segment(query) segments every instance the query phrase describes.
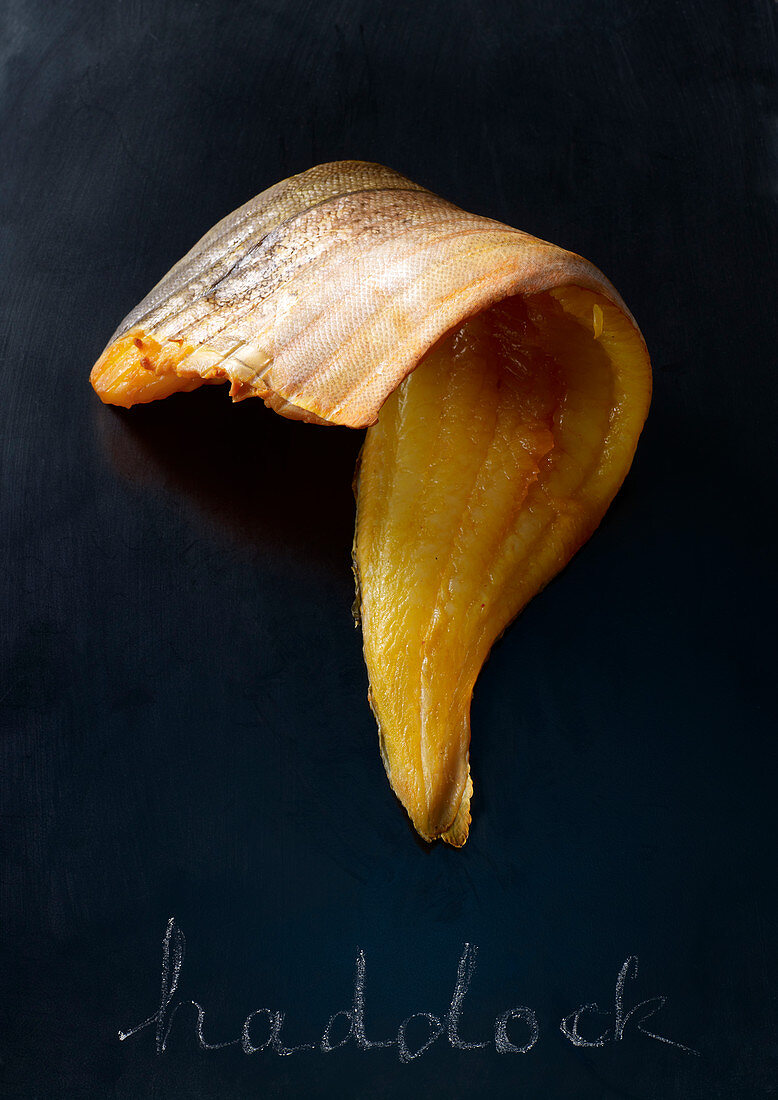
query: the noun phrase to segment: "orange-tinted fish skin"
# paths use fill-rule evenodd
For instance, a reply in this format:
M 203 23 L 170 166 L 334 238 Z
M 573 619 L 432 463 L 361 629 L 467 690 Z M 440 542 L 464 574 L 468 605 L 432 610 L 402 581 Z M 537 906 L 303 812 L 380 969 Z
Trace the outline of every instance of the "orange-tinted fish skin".
M 153 336 L 147 336 L 141 329 L 127 333 L 109 345 L 93 368 L 90 377 L 91 383 L 102 402 L 128 408 L 137 403 L 146 403 L 167 397 L 176 392 L 188 392 L 201 386 L 205 380 L 201 377 L 178 373 L 181 363 L 191 355 L 194 349 L 191 345 L 171 341 L 161 344 Z

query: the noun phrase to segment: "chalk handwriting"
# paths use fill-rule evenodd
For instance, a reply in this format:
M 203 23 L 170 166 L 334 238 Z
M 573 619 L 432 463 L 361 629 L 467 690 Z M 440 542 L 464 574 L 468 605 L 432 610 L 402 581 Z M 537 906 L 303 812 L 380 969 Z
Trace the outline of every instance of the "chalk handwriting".
M 491 1039 L 464 1040 L 460 1031 L 464 1003 L 475 972 L 478 947 L 466 942 L 459 961 L 449 1008 L 443 1017 L 424 1011 L 412 1013 L 399 1025 L 395 1038 L 369 1039 L 365 1027 L 366 954 L 360 948 L 357 953 L 351 1006 L 331 1014 L 318 1041 L 286 1047 L 281 1035 L 286 1013 L 278 1009 L 260 1008 L 247 1014 L 239 1038 L 212 1044 L 204 1038 L 205 1010 L 196 1000 L 174 1000 L 181 976 L 185 952 L 185 936 L 172 916 L 168 921 L 163 943 L 160 1000 L 158 1010 L 134 1027 L 117 1032 L 121 1042 L 148 1028 L 153 1029 L 156 1053 L 161 1056 L 166 1051 L 176 1013 L 183 1007 L 192 1005 L 196 1010 L 195 1036 L 200 1049 L 211 1051 L 238 1045 L 247 1056 L 267 1051 L 283 1057 L 314 1051 L 329 1054 L 351 1042 L 361 1051 L 395 1047 L 400 1063 L 409 1063 L 419 1058 L 444 1036 L 453 1049 L 468 1051 L 492 1046 L 501 1055 L 528 1054 L 540 1038 L 540 1026 L 535 1011 L 525 1005 L 510 1008 L 495 1019 Z M 617 976 L 612 1015 L 601 1012 L 596 1002 L 584 1004 L 563 1019 L 558 1027 L 566 1040 L 578 1047 L 600 1048 L 623 1039 L 633 1028 L 644 1036 L 696 1056 L 700 1052 L 648 1029 L 644 1024 L 666 1004 L 666 996 L 652 996 L 625 1010 L 625 988 L 627 981 L 638 979 L 638 956 L 627 957 Z M 580 1029 L 583 1017 L 611 1015 L 614 1023 L 595 1038 L 586 1038 Z M 415 1021 L 424 1021 L 427 1027 L 426 1038 L 414 1049 L 409 1045 L 408 1028 Z M 343 1037 L 333 1038 L 342 1020 L 348 1026 Z
M 579 1020 L 586 1013 L 603 1015 L 596 1002 L 580 1006 L 576 1011 L 562 1020 L 560 1024 L 560 1030 L 565 1037 L 577 1047 L 602 1047 L 610 1042 L 623 1040 L 629 1021 L 635 1017 L 634 1023 L 636 1028 L 648 1037 L 679 1049 L 685 1052 L 699 1056 L 699 1052 L 685 1045 L 650 1031 L 641 1025 L 656 1013 L 666 1004 L 667 997 L 655 996 L 642 1001 L 625 1013 L 624 1006 L 624 987 L 628 977 L 637 978 L 638 970 L 638 956 L 629 956 L 622 966 L 617 979 L 614 1002 L 614 1025 L 612 1029 L 608 1029 L 595 1039 L 587 1040 L 578 1031 Z

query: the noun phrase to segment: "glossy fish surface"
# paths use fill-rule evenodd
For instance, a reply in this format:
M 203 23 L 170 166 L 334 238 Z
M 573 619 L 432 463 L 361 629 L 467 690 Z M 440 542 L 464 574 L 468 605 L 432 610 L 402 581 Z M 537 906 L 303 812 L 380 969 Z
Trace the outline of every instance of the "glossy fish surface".
M 470 825 L 469 713 L 473 687 L 492 644 L 531 597 L 553 577 L 594 530 L 629 469 L 651 396 L 650 362 L 640 330 L 616 291 L 599 271 L 582 258 L 495 221 L 471 215 L 381 165 L 350 161 L 319 166 L 270 188 L 211 229 L 124 320 L 92 371 L 92 383 L 103 402 L 129 406 L 207 384 L 228 383 L 234 400 L 257 396 L 285 417 L 368 428 L 358 470 L 354 564 L 372 706 L 378 723 L 381 754 L 393 788 L 422 838 L 464 845 Z

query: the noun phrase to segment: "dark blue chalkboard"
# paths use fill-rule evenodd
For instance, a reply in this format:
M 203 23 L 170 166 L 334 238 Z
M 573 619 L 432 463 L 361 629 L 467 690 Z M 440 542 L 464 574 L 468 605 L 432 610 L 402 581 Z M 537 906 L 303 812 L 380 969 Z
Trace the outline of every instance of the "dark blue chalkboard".
M 0 1095 L 7 1098 L 532 1097 L 548 1100 L 749 1100 L 778 1095 L 778 827 L 775 730 L 776 204 L 778 197 L 776 10 L 773 0 L 506 0 L 189 2 L 185 0 L 21 1 L 5 4 L 0 49 L 2 539 L 0 696 L 2 813 Z M 361 433 L 300 425 L 211 389 L 124 413 L 101 406 L 86 382 L 89 369 L 119 320 L 213 222 L 270 184 L 314 164 L 345 156 L 384 162 L 459 204 L 582 253 L 607 272 L 639 319 L 655 363 L 655 400 L 633 469 L 599 532 L 499 642 L 478 683 L 473 710 L 474 828 L 462 852 L 417 842 L 383 775 L 351 601 L 352 473 Z

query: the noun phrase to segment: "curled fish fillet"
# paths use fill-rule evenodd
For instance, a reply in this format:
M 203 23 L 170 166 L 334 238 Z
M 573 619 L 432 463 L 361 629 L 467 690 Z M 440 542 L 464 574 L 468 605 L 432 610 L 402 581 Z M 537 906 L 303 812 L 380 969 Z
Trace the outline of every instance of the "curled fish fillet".
M 354 567 L 372 706 L 378 723 L 381 754 L 392 786 L 422 838 L 464 845 L 470 825 L 470 702 L 477 675 L 494 641 L 532 596 L 552 578 L 594 530 L 628 471 L 650 402 L 651 367 L 640 329 L 615 289 L 595 267 L 579 256 L 490 219 L 471 215 L 384 166 L 350 161 L 322 165 L 273 186 L 220 222 L 193 247 L 122 322 L 92 371 L 91 382 L 102 401 L 127 407 L 207 384 L 228 383 L 234 400 L 256 396 L 284 417 L 368 429 L 358 468 Z

